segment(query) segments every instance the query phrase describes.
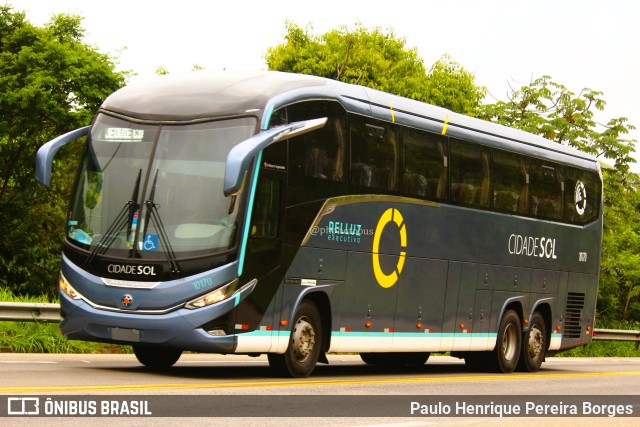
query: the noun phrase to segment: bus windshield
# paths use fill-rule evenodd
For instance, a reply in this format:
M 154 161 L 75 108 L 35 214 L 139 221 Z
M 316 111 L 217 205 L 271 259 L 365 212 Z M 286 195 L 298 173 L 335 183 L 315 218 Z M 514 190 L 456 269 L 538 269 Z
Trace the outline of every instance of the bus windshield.
M 174 259 L 226 251 L 235 246 L 236 222 L 240 192 L 227 197 L 222 193 L 226 158 L 231 148 L 252 135 L 256 128 L 255 118 L 242 118 L 184 125 L 153 125 L 136 123 L 102 114 L 94 122 L 75 185 L 67 225 L 67 237 L 71 244 L 91 252 L 91 256 L 106 255 L 111 257 L 162 258 Z

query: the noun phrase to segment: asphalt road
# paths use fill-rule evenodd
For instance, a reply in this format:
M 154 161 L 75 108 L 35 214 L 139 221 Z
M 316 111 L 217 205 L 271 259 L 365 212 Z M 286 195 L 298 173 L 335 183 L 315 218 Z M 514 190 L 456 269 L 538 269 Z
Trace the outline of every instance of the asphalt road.
M 320 365 L 309 379 L 285 379 L 273 377 L 265 357 L 230 356 L 187 354 L 170 371 L 156 372 L 143 368 L 132 355 L 61 355 L 0 353 L 0 405 L 16 405 L 22 397 L 38 397 L 43 403 L 48 398 L 55 400 L 88 400 L 99 406 L 105 400 L 151 400 L 152 416 L 107 418 L 29 417 L 8 416 L 0 420 L 1 426 L 50 425 L 87 425 L 98 426 L 163 424 L 167 425 L 274 426 L 305 425 L 412 427 L 430 425 L 574 425 L 577 421 L 582 425 L 640 425 L 640 358 L 549 358 L 538 373 L 493 374 L 470 372 L 459 359 L 433 355 L 426 365 L 413 369 L 383 369 L 365 365 L 358 356 L 329 355 L 330 365 Z M 571 416 L 569 403 L 583 404 L 587 400 L 600 404 L 612 395 L 619 395 L 634 403 L 632 418 L 606 416 L 577 419 Z M 497 413 L 530 404 L 543 406 L 549 401 L 560 410 L 560 417 L 543 417 L 535 405 L 526 418 L 498 417 Z M 491 417 L 466 416 L 452 418 L 451 411 L 469 415 L 461 405 L 473 403 L 476 398 Z M 410 408 L 414 404 L 430 411 L 428 415 L 421 414 L 418 408 L 411 417 Z M 181 417 L 158 418 L 157 414 L 166 415 L 175 412 Z M 70 407 L 59 406 L 62 413 Z

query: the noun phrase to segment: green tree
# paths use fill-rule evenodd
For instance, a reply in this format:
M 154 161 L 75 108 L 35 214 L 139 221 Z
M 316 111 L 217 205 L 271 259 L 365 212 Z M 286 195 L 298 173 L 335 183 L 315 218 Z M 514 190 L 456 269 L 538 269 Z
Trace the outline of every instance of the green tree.
M 284 43 L 268 49 L 265 58 L 269 69 L 274 70 L 315 75 L 350 83 L 357 84 L 445 107 L 461 113 L 472 114 L 480 104 L 485 94 L 485 88 L 475 86 L 475 76 L 447 56 L 444 56 L 427 71 L 415 48 L 407 48 L 405 39 L 397 37 L 392 30 L 384 31 L 379 28 L 369 30 L 358 24 L 354 29 L 342 27 L 319 36 L 312 35 L 310 28 L 304 29 L 293 23 L 287 22 L 287 30 Z
M 452 60 L 449 55 L 443 55 L 440 59 L 433 64 L 427 73 L 426 86 L 424 90 L 424 101 L 446 108 L 456 112 L 472 116 L 477 115 L 477 112 L 486 95 L 486 88 L 475 86 L 475 75 L 467 71 L 458 63 Z
M 625 137 L 635 128 L 623 117 L 610 119 L 604 126 L 595 121 L 595 111 L 603 111 L 606 104 L 600 92 L 585 88 L 577 95 L 562 85 L 552 81 L 551 77 L 543 76 L 520 88 L 512 91 L 508 100 L 482 106 L 479 115 L 486 119 L 541 135 L 551 140 L 595 155 L 606 165 L 603 169 L 604 187 L 604 226 L 601 273 L 598 304 L 598 315 L 612 319 L 626 319 L 639 302 L 640 288 L 640 201 L 637 182 L 638 176 L 630 172 L 630 166 L 634 161 L 632 157 L 636 141 Z
M 10 288 L 17 293 L 54 293 L 56 286 L 68 194 L 75 170 L 75 160 L 71 160 L 79 149 L 62 149 L 55 163 L 52 191 L 42 190 L 34 179 L 35 152 L 43 143 L 63 133 L 88 124 L 99 106 L 106 96 L 124 84 L 127 73 L 115 72 L 115 60 L 83 42 L 84 33 L 79 16 L 59 14 L 41 28 L 29 23 L 24 13 L 16 11 L 11 6 L 0 6 L 0 236 L 0 284 Z
M 638 191 L 639 177 L 631 173 L 621 173 L 611 169 L 605 169 L 603 173 L 605 186 L 605 201 L 602 261 L 598 307 L 600 313 L 605 317 L 617 320 L 640 319 L 640 192 Z
M 611 119 L 606 125 L 599 125 L 595 120 L 595 110 L 603 111 L 606 104 L 601 92 L 586 88 L 576 95 L 564 86 L 555 82 L 548 76 L 543 76 L 512 92 L 508 101 L 500 101 L 482 106 L 479 115 L 485 119 L 522 129 L 559 143 L 573 147 L 596 156 L 613 165 L 616 172 L 628 173 L 630 164 L 634 162 L 632 156 L 636 141 L 624 138 L 634 128 L 625 117 Z

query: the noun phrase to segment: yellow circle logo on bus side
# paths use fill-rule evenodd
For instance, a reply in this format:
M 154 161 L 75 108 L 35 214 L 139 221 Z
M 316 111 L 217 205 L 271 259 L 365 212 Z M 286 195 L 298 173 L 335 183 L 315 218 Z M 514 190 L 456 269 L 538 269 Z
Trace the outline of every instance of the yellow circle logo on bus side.
M 400 244 L 401 248 L 406 248 L 407 244 L 407 234 L 405 225 L 401 214 L 396 208 L 389 208 L 383 213 L 378 222 L 375 232 L 373 242 L 372 254 L 373 270 L 376 278 L 380 286 L 384 288 L 390 288 L 396 283 L 402 271 L 405 262 L 406 252 L 401 250 L 396 267 L 390 274 L 385 274 L 382 270 L 380 263 L 379 251 L 381 235 L 384 229 L 390 222 L 394 222 L 398 227 L 400 235 Z

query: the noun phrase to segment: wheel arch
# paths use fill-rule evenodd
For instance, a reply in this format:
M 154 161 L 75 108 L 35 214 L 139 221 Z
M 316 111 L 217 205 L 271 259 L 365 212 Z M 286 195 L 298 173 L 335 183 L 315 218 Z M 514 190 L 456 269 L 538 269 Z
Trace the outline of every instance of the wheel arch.
M 503 317 L 508 310 L 513 310 L 517 314 L 520 319 L 521 325 L 524 325 L 524 303 L 523 301 L 525 297 L 523 296 L 519 296 L 517 297 L 510 298 L 505 301 L 498 317 L 495 322 L 495 330 L 498 330 L 500 324 Z

